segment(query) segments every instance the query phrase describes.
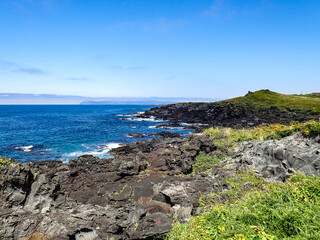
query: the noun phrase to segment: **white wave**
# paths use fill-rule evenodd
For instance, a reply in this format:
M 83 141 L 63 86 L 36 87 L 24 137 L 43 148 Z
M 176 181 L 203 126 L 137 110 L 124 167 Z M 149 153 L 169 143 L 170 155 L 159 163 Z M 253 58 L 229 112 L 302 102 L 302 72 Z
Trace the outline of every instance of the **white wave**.
M 125 117 L 129 117 L 138 116 L 145 113 L 146 112 L 136 112 L 138 113 L 128 114 L 119 114 L 116 116 Z
M 181 123 L 181 125 L 186 126 L 208 126 L 209 124 L 195 123 Z
M 101 156 L 105 156 L 109 155 L 108 152 L 112 149 L 120 147 L 122 145 L 119 143 L 108 143 L 110 144 L 102 145 L 99 146 L 95 149 L 93 149 L 89 151 L 76 151 L 71 153 L 65 154 L 65 157 L 78 157 L 82 155 L 91 155 L 99 157 Z
M 183 129 L 183 127 L 176 127 L 164 126 L 160 126 L 156 125 L 158 126 L 150 126 L 147 128 L 152 129 L 157 129 L 155 128 L 164 129 Z
M 15 149 L 19 149 L 25 152 L 31 152 L 31 150 L 33 147 L 33 145 L 28 145 L 30 146 L 25 146 L 15 147 Z
M 143 121 L 158 122 L 166 122 L 166 120 L 161 119 L 157 119 L 153 116 L 152 116 L 148 118 L 123 118 L 123 120 L 136 121 Z
M 106 145 L 103 145 L 107 147 L 106 148 L 110 150 L 114 148 L 117 148 L 121 146 L 121 143 L 110 143 Z
M 184 127 L 177 127 L 165 126 L 161 126 L 157 128 L 164 129 L 172 129 L 170 130 L 175 129 L 184 129 Z
M 119 114 L 117 116 L 123 117 L 127 117 L 136 116 L 133 114 Z
M 135 126 L 130 127 L 134 129 L 137 127 Z

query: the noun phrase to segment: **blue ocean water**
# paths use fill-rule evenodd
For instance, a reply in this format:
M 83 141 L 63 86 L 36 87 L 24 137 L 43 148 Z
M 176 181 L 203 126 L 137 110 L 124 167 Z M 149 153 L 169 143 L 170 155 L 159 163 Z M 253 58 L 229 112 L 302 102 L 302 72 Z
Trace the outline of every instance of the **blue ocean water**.
M 130 117 L 126 115 L 145 111 L 155 106 L 135 105 L 101 105 L 97 106 L 85 105 L 63 105 L 5 106 L 0 106 L 0 156 L 11 157 L 21 162 L 48 160 L 60 160 L 67 161 L 85 154 L 91 154 L 100 157 L 110 157 L 107 152 L 112 148 L 119 146 L 120 143 L 131 143 L 138 140 L 150 140 L 152 137 L 138 138 L 127 137 L 128 133 L 154 133 L 163 131 L 163 129 L 156 129 L 155 126 L 164 122 L 151 120 L 142 119 L 130 120 Z M 187 134 L 191 131 L 179 129 L 173 129 L 167 131 L 178 132 L 181 134 Z

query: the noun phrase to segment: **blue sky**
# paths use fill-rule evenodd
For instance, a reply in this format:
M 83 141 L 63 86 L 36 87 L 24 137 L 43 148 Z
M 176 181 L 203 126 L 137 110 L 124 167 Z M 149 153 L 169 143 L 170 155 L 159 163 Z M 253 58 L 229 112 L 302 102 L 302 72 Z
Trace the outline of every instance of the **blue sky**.
M 284 93 L 306 93 L 320 90 L 320 1 L 304 0 L 245 0 L 216 0 L 212 1 L 200 0 L 146 0 L 142 1 L 128 0 L 0 0 L 0 92 L 17 93 L 37 93 L 62 94 L 101 97 L 136 96 L 229 98 L 245 94 L 248 90 L 252 91 L 265 88 Z

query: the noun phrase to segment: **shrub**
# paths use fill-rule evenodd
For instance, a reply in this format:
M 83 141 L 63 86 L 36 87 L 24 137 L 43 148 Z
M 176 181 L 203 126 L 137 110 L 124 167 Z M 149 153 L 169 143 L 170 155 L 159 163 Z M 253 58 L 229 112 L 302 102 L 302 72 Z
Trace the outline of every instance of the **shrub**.
M 302 126 L 302 133 L 306 136 L 311 136 L 320 134 L 320 122 L 315 121 L 311 121 L 306 123 Z

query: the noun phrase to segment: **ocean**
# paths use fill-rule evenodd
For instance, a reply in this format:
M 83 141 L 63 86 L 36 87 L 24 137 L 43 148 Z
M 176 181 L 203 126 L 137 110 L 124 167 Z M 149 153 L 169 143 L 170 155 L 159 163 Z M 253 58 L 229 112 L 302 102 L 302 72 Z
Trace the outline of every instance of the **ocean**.
M 122 143 L 129 144 L 139 140 L 151 140 L 152 137 L 137 138 L 129 137 L 128 134 L 133 133 L 157 133 L 165 130 L 154 128 L 165 121 L 151 119 L 134 119 L 129 115 L 139 112 L 143 112 L 155 106 L 137 105 L 28 105 L 2 105 L 0 108 L 0 156 L 12 157 L 22 163 L 24 162 L 46 160 L 61 160 L 66 162 L 79 156 L 86 154 L 90 154 L 101 158 L 112 157 L 106 152 Z M 178 128 L 165 131 L 177 132 L 183 135 L 187 135 L 191 131 Z

